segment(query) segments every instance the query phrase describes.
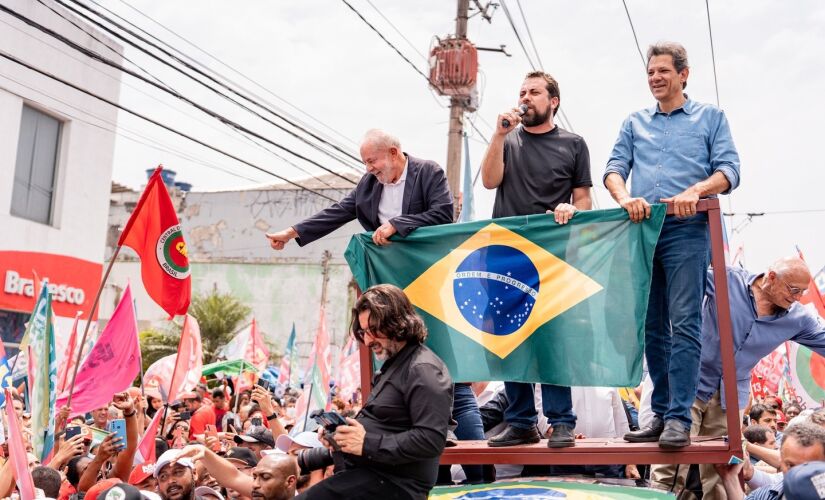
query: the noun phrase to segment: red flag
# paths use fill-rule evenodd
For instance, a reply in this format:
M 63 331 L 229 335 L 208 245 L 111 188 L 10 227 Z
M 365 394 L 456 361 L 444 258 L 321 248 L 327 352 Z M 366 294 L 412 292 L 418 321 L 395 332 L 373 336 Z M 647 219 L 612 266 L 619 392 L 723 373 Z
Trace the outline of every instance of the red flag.
M 133 465 L 137 465 L 145 463 L 153 463 L 157 461 L 156 453 L 155 440 L 157 436 L 160 421 L 164 412 L 160 408 L 155 414 L 139 443 L 137 452 L 134 457 Z
M 172 379 L 169 387 L 168 402 L 174 401 L 179 393 L 191 388 L 187 382 L 191 380 L 197 381 L 201 375 L 202 367 L 202 347 L 199 326 L 195 318 L 187 314 L 184 323 L 179 344 L 177 357 Z
M 763 390 L 771 394 L 779 394 L 779 386 L 782 379 L 785 368 L 785 356 L 778 348 L 768 355 L 762 358 L 758 364 L 752 370 L 752 386 L 754 377 L 761 377 L 760 381 Z
M 82 313 L 79 310 L 74 320 L 69 340 L 64 354 L 64 358 L 59 370 L 58 375 L 57 393 L 60 394 L 65 390 L 68 382 L 69 374 L 72 373 L 76 360 L 76 352 L 77 334 L 79 318 Z
M 142 279 L 147 292 L 153 300 L 171 316 L 186 313 L 190 304 L 191 286 L 190 269 L 186 247 L 179 222 L 170 197 L 161 177 L 162 167 L 158 167 L 151 177 L 118 242 L 119 246 L 123 245 L 132 248 L 140 256 Z
M 18 420 L 12 404 L 5 405 L 9 432 L 8 441 L 10 459 L 12 466 L 12 472 L 15 478 L 20 493 L 20 497 L 26 499 L 35 498 L 35 490 L 31 473 L 28 468 L 28 460 L 25 447 Z M 12 395 L 8 388 L 4 389 L 6 401 L 12 401 Z

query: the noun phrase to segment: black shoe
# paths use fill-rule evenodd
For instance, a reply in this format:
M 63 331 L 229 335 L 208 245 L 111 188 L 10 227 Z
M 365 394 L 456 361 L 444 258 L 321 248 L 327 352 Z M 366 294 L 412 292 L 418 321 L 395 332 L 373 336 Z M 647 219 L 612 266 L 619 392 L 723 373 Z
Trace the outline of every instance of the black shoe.
M 655 442 L 659 440 L 659 438 L 665 428 L 663 420 L 659 417 L 654 415 L 653 419 L 649 425 L 643 429 L 626 433 L 623 437 L 624 440 L 632 443 Z
M 548 448 L 558 448 L 571 447 L 575 446 L 575 436 L 573 431 L 573 427 L 565 424 L 552 425 L 553 431 L 547 443 Z
M 678 420 L 673 419 L 667 421 L 664 426 L 664 428 L 658 441 L 660 448 L 676 449 L 688 446 L 691 442 L 690 437 L 690 429 Z
M 502 432 L 488 440 L 488 446 L 493 447 L 502 447 L 538 443 L 540 440 L 540 435 L 535 425 L 528 429 L 523 429 L 508 425 Z

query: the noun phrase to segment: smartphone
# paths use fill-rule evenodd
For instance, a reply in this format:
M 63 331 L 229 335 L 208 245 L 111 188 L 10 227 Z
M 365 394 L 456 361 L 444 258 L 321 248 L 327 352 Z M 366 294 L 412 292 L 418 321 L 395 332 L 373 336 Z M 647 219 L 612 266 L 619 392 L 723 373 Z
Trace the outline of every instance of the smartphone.
M 188 411 L 184 411 L 179 413 L 179 420 L 183 421 L 187 421 L 191 419 L 191 413 Z
M 255 417 L 251 419 L 251 425 L 254 426 L 261 426 L 263 425 L 262 420 L 260 417 Z
M 65 435 L 65 439 L 68 440 L 82 433 L 82 428 L 79 426 L 69 426 L 66 428 Z
M 255 385 L 257 385 L 268 391 L 270 389 L 270 385 L 269 381 L 263 378 L 259 378 Z
M 121 450 L 125 449 L 127 440 L 126 433 L 126 427 L 124 419 L 116 419 L 109 422 L 108 429 L 110 433 L 114 433 L 116 438 L 121 438 L 120 444 L 117 450 Z

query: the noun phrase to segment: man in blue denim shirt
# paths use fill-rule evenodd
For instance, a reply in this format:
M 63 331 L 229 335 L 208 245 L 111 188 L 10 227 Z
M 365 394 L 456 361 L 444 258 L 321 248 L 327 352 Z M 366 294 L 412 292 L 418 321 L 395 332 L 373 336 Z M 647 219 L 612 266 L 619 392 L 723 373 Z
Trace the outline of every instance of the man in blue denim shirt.
M 778 260 L 764 273 L 756 275 L 737 267 L 727 267 L 727 280 L 735 358 L 738 404 L 740 413 L 747 405 L 750 388 L 751 371 L 761 359 L 769 354 L 786 341 L 793 341 L 808 347 L 825 357 L 825 323 L 816 311 L 796 302 L 808 288 L 811 276 L 806 263 L 795 256 Z M 722 366 L 713 277 L 713 270 L 707 273 L 706 298 L 703 308 L 702 337 L 702 350 L 698 388 L 691 411 L 693 420 L 691 435 L 718 437 L 727 434 L 724 389 L 721 385 Z M 699 465 L 705 498 L 723 498 L 721 483 L 712 465 Z M 683 483 L 688 467 L 681 467 L 678 479 L 674 482 L 674 467 L 655 467 L 652 474 L 653 485 L 669 489 L 674 483 L 678 489 Z
M 673 203 L 675 215 L 666 218 L 655 250 L 650 294 L 646 321 L 645 352 L 649 372 L 653 383 L 652 408 L 655 415 L 650 426 L 624 436 L 630 442 L 657 442 L 664 448 L 679 448 L 690 444 L 691 406 L 695 397 L 701 347 L 701 310 L 708 259 L 708 235 L 706 214 L 696 214 L 698 199 L 732 191 L 739 183 L 739 160 L 724 113 L 713 106 L 692 101 L 683 93 L 689 73 L 686 50 L 680 45 L 668 42 L 652 45 L 648 51 L 648 85 L 658 105 L 629 115 L 623 124 L 607 165 L 603 180 L 614 199 L 626 210 L 634 223 L 649 217 L 651 203 Z M 627 190 L 625 182 L 633 171 L 631 191 Z

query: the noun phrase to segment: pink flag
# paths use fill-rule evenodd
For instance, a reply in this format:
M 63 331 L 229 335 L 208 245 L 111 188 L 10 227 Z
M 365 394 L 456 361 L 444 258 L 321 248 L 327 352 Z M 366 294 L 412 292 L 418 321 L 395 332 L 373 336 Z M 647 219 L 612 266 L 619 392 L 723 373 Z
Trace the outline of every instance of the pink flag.
M 74 414 L 85 413 L 108 405 L 115 393 L 126 390 L 132 383 L 140 371 L 141 356 L 139 346 L 136 316 L 130 287 L 127 286 L 120 301 L 107 325 L 77 373 L 72 400 L 72 410 Z M 66 404 L 69 392 L 64 391 L 55 403 L 58 408 Z
M 163 411 L 159 410 L 155 414 L 139 443 L 137 452 L 134 458 L 133 465 L 156 462 L 156 455 L 155 440 L 157 436 L 160 421 L 162 418 Z
M 82 313 L 79 310 L 74 320 L 70 336 L 58 374 L 57 392 L 59 394 L 66 390 L 70 375 L 76 362 L 77 353 L 76 352 L 77 334 L 79 318 Z
M 247 343 L 244 358 L 246 360 L 252 364 L 259 370 L 263 370 L 265 369 L 269 359 L 269 351 L 263 340 L 262 336 L 258 330 L 256 321 L 254 317 L 250 326 L 249 339 Z
M 12 404 L 5 404 L 9 434 L 8 439 L 9 453 L 12 466 L 12 471 L 17 483 L 20 495 L 24 499 L 35 498 L 35 490 L 31 473 L 28 468 L 28 461 L 25 447 L 19 423 Z M 4 389 L 6 401 L 11 401 L 12 397 L 11 393 L 7 387 Z
M 319 328 L 308 360 L 307 375 L 304 380 L 304 389 L 296 404 L 296 418 L 295 427 L 304 430 L 307 419 L 307 414 L 316 409 L 323 409 L 328 410 L 331 405 L 329 398 L 329 385 L 331 369 L 331 355 L 328 336 L 326 328 L 324 311 L 322 308 L 320 318 Z
M 173 378 L 169 386 L 168 401 L 174 401 L 179 394 L 193 388 L 201 376 L 202 366 L 202 348 L 200 330 L 196 319 L 192 316 L 187 314 L 185 318 L 178 349 L 175 367 L 173 371 Z M 196 382 L 190 385 L 191 380 Z

